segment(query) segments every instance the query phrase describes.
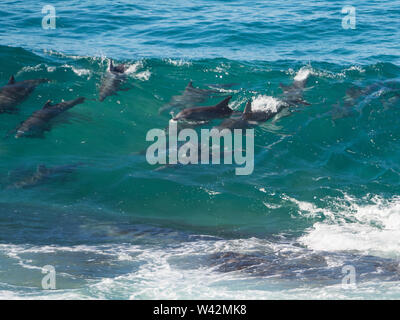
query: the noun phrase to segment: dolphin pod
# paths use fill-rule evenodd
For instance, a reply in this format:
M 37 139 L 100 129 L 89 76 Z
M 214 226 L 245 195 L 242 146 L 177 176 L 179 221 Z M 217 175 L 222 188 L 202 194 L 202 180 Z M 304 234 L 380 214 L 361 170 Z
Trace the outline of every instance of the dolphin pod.
M 4 86 L 0 88 L 0 113 L 11 113 L 16 112 L 16 107 L 22 102 L 33 92 L 37 85 L 50 81 L 47 79 L 41 79 L 25 80 L 16 82 L 14 76 L 11 76 L 8 83 Z
M 41 136 L 45 131 L 49 131 L 51 128 L 51 123 L 50 121 L 62 113 L 78 104 L 84 103 L 85 97 L 80 97 L 73 100 L 67 101 L 52 105 L 50 100 L 40 109 L 34 112 L 27 120 L 23 121 L 19 127 L 17 128 L 15 137 L 18 138 L 26 136 Z
M 169 102 L 160 108 L 159 113 L 174 110 L 179 112 L 172 118 L 184 127 L 188 126 L 195 126 L 207 123 L 212 120 L 226 118 L 219 126 L 214 128 L 221 129 L 252 128 L 272 118 L 285 108 L 301 105 L 310 105 L 302 98 L 305 88 L 309 73 L 296 76 L 292 84 L 288 85 L 280 84 L 283 91 L 280 104 L 273 110 L 253 110 L 252 101 L 248 101 L 244 110 L 239 117 L 230 117 L 240 113 L 229 106 L 232 96 L 228 96 L 214 106 L 198 106 L 213 95 L 221 92 L 209 86 L 213 89 L 202 89 L 194 86 L 191 80 L 180 95 L 173 96 Z M 42 137 L 45 132 L 51 130 L 54 119 L 64 112 L 85 101 L 84 96 L 75 99 L 54 104 L 50 100 L 45 103 L 42 108 L 36 111 L 19 125 L 15 131 L 15 138 L 28 137 Z M 12 75 L 7 84 L 0 88 L 0 113 L 11 113 L 16 111 L 19 104 L 29 97 L 29 96 L 39 84 L 50 81 L 46 79 L 37 79 L 16 81 Z M 117 91 L 125 91 L 122 85 L 126 80 L 126 73 L 127 67 L 123 64 L 116 65 L 110 60 L 107 70 L 101 80 L 97 99 L 102 102 L 108 97 L 117 94 Z M 20 183 L 20 187 L 35 185 L 37 181 L 41 181 L 63 169 L 50 169 L 41 164 L 33 175 Z M 236 84 L 227 84 L 225 85 L 214 85 L 215 88 L 228 88 Z

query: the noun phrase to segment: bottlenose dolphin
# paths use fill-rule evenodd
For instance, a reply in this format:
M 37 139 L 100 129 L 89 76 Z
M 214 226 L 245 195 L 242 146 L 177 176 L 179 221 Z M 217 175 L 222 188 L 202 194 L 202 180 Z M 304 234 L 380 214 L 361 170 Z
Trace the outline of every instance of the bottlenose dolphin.
M 39 79 L 25 80 L 16 82 L 14 76 L 11 76 L 8 83 L 4 86 L 0 88 L 0 113 L 11 113 L 16 111 L 15 107 L 26 99 L 34 90 L 36 86 L 42 83 L 50 81 L 47 79 Z
M 288 86 L 281 83 L 280 86 L 283 91 L 283 96 L 282 101 L 286 103 L 289 106 L 297 106 L 301 104 L 306 105 L 311 105 L 303 99 L 303 93 L 308 79 L 310 74 L 310 71 L 306 69 L 299 71 L 295 77 L 293 83 Z
M 276 110 L 260 110 L 252 111 L 252 103 L 249 99 L 243 112 L 240 118 L 234 118 L 228 119 L 223 122 L 218 126 L 214 128 L 221 130 L 226 129 L 234 130 L 232 129 L 245 129 L 252 128 L 259 125 L 264 122 L 272 118 L 279 113 L 287 106 L 283 103 L 277 105 Z
M 43 183 L 52 178 L 63 176 L 68 173 L 73 172 L 76 168 L 83 164 L 78 164 L 58 166 L 49 168 L 42 164 L 37 166 L 36 171 L 27 175 L 18 181 L 9 186 L 8 188 L 13 188 L 20 189 L 33 187 Z
M 343 101 L 337 101 L 332 107 L 332 119 L 335 120 L 347 117 L 355 114 L 356 108 L 353 108 L 358 105 L 363 105 L 372 99 L 379 97 L 385 109 L 392 103 L 396 103 L 396 92 L 398 89 L 396 88 L 397 82 L 389 81 L 381 82 L 383 81 L 379 81 L 369 85 L 364 88 L 354 85 L 346 89 L 346 92 Z M 388 99 L 386 100 L 386 96 Z
M 173 120 L 179 120 L 200 121 L 206 121 L 214 119 L 223 118 L 230 116 L 234 111 L 230 108 L 229 108 L 228 104 L 232 96 L 229 96 L 222 101 L 216 105 L 203 107 L 187 108 L 183 110 L 176 115 Z
M 192 81 L 190 81 L 181 95 L 173 96 L 170 101 L 170 102 L 165 105 L 159 109 L 159 114 L 162 114 L 174 108 L 181 109 L 194 107 L 200 103 L 204 102 L 210 95 L 218 91 L 207 89 L 202 89 L 193 87 Z
M 103 102 L 105 98 L 112 95 L 115 95 L 117 91 L 122 90 L 127 90 L 125 89 L 121 89 L 121 85 L 126 79 L 125 73 L 126 69 L 125 65 L 121 64 L 116 66 L 113 65 L 112 61 L 110 61 L 109 67 L 107 72 L 105 76 L 103 77 L 99 92 L 99 101 Z
M 386 110 L 393 106 L 398 105 L 400 101 L 400 91 L 393 90 L 385 95 L 386 96 L 381 97 L 381 102 L 384 108 L 384 110 Z
M 52 105 L 50 100 L 46 102 L 42 109 L 35 111 L 27 120 L 23 121 L 19 127 L 17 128 L 15 137 L 17 138 L 25 136 L 41 136 L 45 131 L 49 131 L 51 129 L 51 125 L 50 121 L 56 117 L 60 114 L 75 106 L 75 105 L 83 103 L 85 99 L 84 97 L 80 97 L 73 100 L 67 101 Z

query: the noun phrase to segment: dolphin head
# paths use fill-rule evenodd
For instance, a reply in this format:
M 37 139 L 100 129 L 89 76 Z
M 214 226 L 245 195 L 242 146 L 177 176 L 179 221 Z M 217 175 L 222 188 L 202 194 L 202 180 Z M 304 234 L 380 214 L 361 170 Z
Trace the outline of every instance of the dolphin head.
M 177 120 L 183 119 L 185 118 L 192 113 L 192 110 L 190 109 L 185 109 L 183 110 L 176 115 L 176 116 L 172 119 L 176 121 Z
M 126 70 L 126 68 L 124 64 L 119 64 L 121 65 L 114 66 L 112 61 L 110 61 L 109 70 L 110 72 L 119 74 L 123 74 Z

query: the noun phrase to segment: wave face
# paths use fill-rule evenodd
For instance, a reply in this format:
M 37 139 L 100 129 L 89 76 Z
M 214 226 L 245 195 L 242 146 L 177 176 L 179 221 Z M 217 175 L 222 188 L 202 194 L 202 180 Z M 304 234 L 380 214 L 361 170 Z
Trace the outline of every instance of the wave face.
M 398 49 L 391 40 L 400 38 L 395 24 L 386 23 L 397 13 L 387 2 L 382 15 L 361 19 L 356 39 L 346 30 L 340 29 L 340 6 L 330 1 L 319 15 L 316 6 L 296 0 L 283 5 L 258 3 L 252 9 L 243 1 L 225 2 L 217 1 L 189 4 L 185 1 L 129 4 L 124 0 L 113 6 L 107 1 L 90 4 L 54 1 L 60 17 L 55 31 L 36 32 L 41 20 L 41 7 L 16 3 L 9 7 L 0 3 L 1 25 L 5 32 L 0 35 L 0 84 L 5 85 L 12 74 L 17 80 L 47 78 L 51 82 L 42 84 L 20 105 L 17 113 L 1 114 L 0 168 L 0 263 L 8 272 L 0 274 L 0 298 L 105 298 L 109 299 L 284 298 L 399 298 L 400 260 L 400 169 L 399 128 L 400 104 L 400 74 Z M 189 166 L 159 170 L 147 163 L 143 152 L 149 145 L 145 138 L 149 129 L 167 127 L 171 116 L 157 112 L 192 81 L 195 87 L 211 88 L 217 92 L 202 105 L 210 105 L 231 94 L 230 107 L 241 112 L 247 100 L 252 99 L 256 110 L 275 110 L 282 101 L 281 83 L 287 85 L 307 74 L 308 80 L 303 98 L 311 105 L 296 108 L 255 128 L 255 163 L 253 175 L 237 176 L 232 165 Z M 87 100 L 64 114 L 42 138 L 14 138 L 11 131 L 48 100 L 58 102 L 85 96 Z M 99 102 L 97 92 L 110 58 L 126 65 L 128 89 Z M 57 290 L 45 291 L 41 289 L 42 269 L 46 265 L 53 265 L 57 273 Z M 355 266 L 357 287 L 346 291 L 342 286 L 343 266 Z M 39 181 L 34 177 L 42 163 L 48 168 L 62 168 Z M 18 14 L 25 16 L 16 30 L 11 25 Z M 371 57 L 371 45 L 365 45 L 366 39 L 379 43 Z

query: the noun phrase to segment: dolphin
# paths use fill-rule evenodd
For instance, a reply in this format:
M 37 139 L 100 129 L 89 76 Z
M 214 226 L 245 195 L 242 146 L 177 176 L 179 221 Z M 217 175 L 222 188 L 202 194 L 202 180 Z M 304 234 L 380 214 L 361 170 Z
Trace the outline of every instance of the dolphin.
M 232 97 L 233 96 L 229 96 L 215 106 L 198 107 L 192 108 L 187 108 L 183 110 L 176 115 L 173 120 L 200 121 L 206 121 L 219 118 L 224 118 L 230 116 L 234 111 L 230 108 L 229 108 L 228 104 Z
M 17 128 L 15 138 L 18 138 L 26 136 L 41 136 L 44 131 L 49 131 L 51 128 L 50 120 L 54 119 L 56 117 L 60 114 L 75 106 L 75 105 L 83 103 L 85 99 L 84 97 L 80 97 L 73 100 L 67 101 L 52 105 L 50 100 L 46 102 L 42 109 L 35 111 L 27 120 L 23 121 L 19 127 Z
M 117 91 L 121 90 L 121 84 L 125 81 L 126 77 L 125 70 L 126 72 L 126 66 L 122 64 L 115 66 L 113 64 L 111 60 L 109 66 L 107 74 L 103 77 L 99 92 L 99 101 L 103 102 L 107 96 L 115 95 Z
M 262 123 L 267 121 L 272 118 L 283 110 L 287 106 L 283 103 L 279 104 L 275 110 L 255 110 L 257 111 L 252 110 L 252 103 L 249 99 L 243 112 L 241 117 L 228 119 L 222 122 L 218 127 L 214 127 L 219 130 L 228 129 L 232 130 L 235 129 L 247 129 L 255 127 Z
M 4 86 L 0 88 L 0 113 L 11 113 L 16 111 L 16 106 L 25 100 L 34 90 L 36 86 L 42 83 L 50 81 L 47 79 L 39 79 L 25 80 L 16 82 L 14 76 L 11 76 L 8 83 Z
M 399 105 L 400 99 L 400 91 L 397 91 L 393 90 L 381 98 L 381 102 L 384 108 L 384 110 L 386 110 L 393 106 L 398 105 Z
M 332 107 L 332 120 L 337 120 L 343 118 L 348 117 L 355 114 L 357 104 L 361 103 L 365 104 L 365 102 L 375 98 L 376 98 L 378 95 L 385 109 L 388 107 L 388 102 L 395 102 L 396 99 L 392 97 L 387 102 L 384 97 L 390 95 L 396 92 L 396 82 L 391 81 L 381 82 L 383 81 L 378 81 L 367 86 L 363 88 L 358 86 L 354 85 L 346 89 L 346 92 L 342 102 L 338 100 Z
M 310 74 L 310 70 L 304 69 L 306 70 L 300 70 L 295 77 L 293 83 L 290 85 L 285 85 L 281 83 L 280 86 L 283 91 L 283 96 L 282 101 L 285 102 L 288 106 L 295 107 L 301 104 L 304 105 L 311 105 L 303 99 L 303 93 L 308 80 Z
M 189 108 L 194 107 L 200 103 L 205 102 L 208 97 L 212 94 L 218 91 L 207 89 L 202 89 L 193 87 L 192 81 L 190 81 L 181 95 L 177 95 L 172 97 L 169 103 L 168 103 L 159 109 L 159 114 L 162 114 L 175 108 L 180 109 Z
M 57 178 L 55 177 L 63 176 L 68 173 L 70 173 L 76 169 L 80 164 L 66 165 L 53 167 L 49 168 L 42 164 L 37 166 L 36 171 L 26 176 L 25 177 L 9 186 L 8 188 L 12 188 L 21 189 L 33 187 L 43 183 L 52 178 Z

